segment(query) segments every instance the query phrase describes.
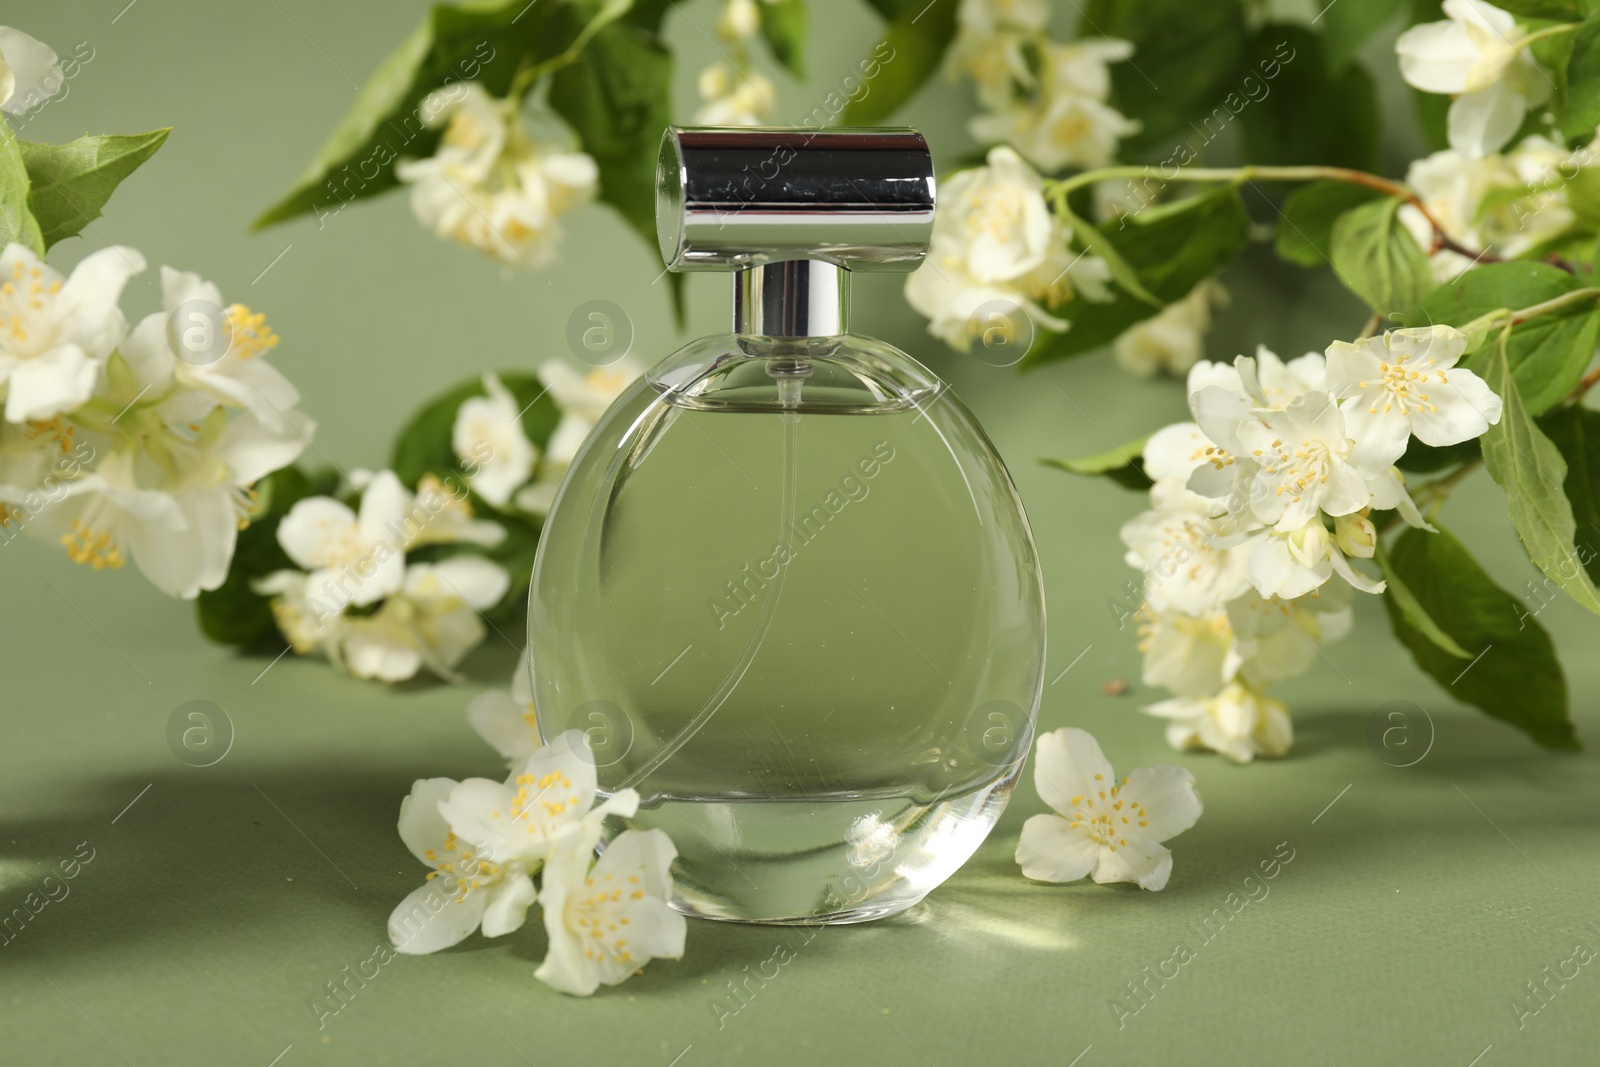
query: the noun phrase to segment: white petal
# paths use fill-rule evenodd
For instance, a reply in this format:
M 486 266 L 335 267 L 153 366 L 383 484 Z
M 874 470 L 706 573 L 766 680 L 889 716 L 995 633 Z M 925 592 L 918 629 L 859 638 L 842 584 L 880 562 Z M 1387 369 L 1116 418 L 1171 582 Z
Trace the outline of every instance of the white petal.
M 531 877 L 527 875 L 506 878 L 476 892 L 489 891 L 488 901 L 482 919 L 482 930 L 486 937 L 498 937 L 521 928 L 525 921 L 527 909 L 536 901 L 536 891 Z
M 1206 448 L 1215 447 L 1194 422 L 1183 422 L 1167 426 L 1151 435 L 1146 442 L 1142 453 L 1146 472 L 1153 480 L 1166 479 L 1187 479 L 1202 462 Z
M 1191 411 L 1202 432 L 1211 440 L 1234 455 L 1246 455 L 1247 451 L 1239 437 L 1239 426 L 1251 418 L 1250 405 L 1243 394 L 1215 386 L 1207 386 L 1190 395 L 1189 400 Z
M 1326 388 L 1337 397 L 1346 397 L 1360 392 L 1360 382 L 1383 379 L 1382 365 L 1387 354 L 1380 341 L 1374 339 L 1361 343 L 1335 341 L 1326 349 Z
M 250 486 L 268 474 L 292 464 L 308 447 L 316 428 L 314 420 L 299 411 L 290 411 L 288 415 L 288 424 L 276 432 L 264 426 L 249 412 L 240 413 L 228 422 L 217 443 L 217 455 L 226 462 L 232 484 L 242 487 Z
M 1367 506 L 1371 495 L 1364 477 L 1356 469 L 1341 461 L 1335 460 L 1330 463 L 1320 505 L 1322 510 L 1330 516 L 1337 516 L 1351 514 Z
M 411 568 L 413 573 L 427 566 L 445 590 L 478 611 L 487 610 L 499 602 L 509 588 L 510 580 L 508 572 L 498 564 L 481 556 L 470 554 L 461 554 L 432 565 L 418 565 Z M 409 593 L 412 581 L 409 574 L 406 585 Z
M 5 408 L 5 420 L 15 423 L 33 419 L 48 419 L 60 413 L 69 412 L 83 404 L 92 393 L 98 373 L 98 364 L 76 344 L 65 344 L 56 347 L 43 354 L 16 362 L 10 371 Z
M 1331 573 L 1332 565 L 1327 559 L 1313 566 L 1304 566 L 1294 560 L 1283 537 L 1268 535 L 1261 538 L 1251 553 L 1248 563 L 1248 571 L 1251 584 L 1264 597 L 1278 596 L 1284 599 L 1292 599 L 1310 592 L 1326 582 Z
M 542 745 L 540 739 L 531 703 L 519 702 L 503 691 L 494 690 L 482 693 L 472 701 L 467 710 L 468 722 L 479 735 L 509 761 L 522 760 Z
M 166 315 L 159 313 L 153 313 L 142 319 L 118 348 L 140 386 L 150 386 L 152 393 L 159 395 L 172 382 L 177 361 L 171 349 L 166 332 Z
M 1375 594 L 1383 592 L 1386 584 L 1383 580 L 1371 579 L 1351 566 L 1340 552 L 1333 550 L 1330 554 L 1330 566 L 1352 586 L 1360 591 Z
M 1399 408 L 1390 392 L 1380 385 L 1345 400 L 1341 405 L 1345 418 L 1346 430 L 1352 441 L 1350 461 L 1364 471 L 1373 472 L 1388 469 L 1404 454 L 1412 434 L 1412 422 Z
M 484 890 L 468 891 L 459 903 L 451 887 L 456 884 L 452 879 L 440 878 L 429 881 L 406 897 L 392 913 L 388 925 L 389 937 L 398 952 L 415 955 L 431 953 L 457 944 L 479 927 L 490 896 Z
M 203 300 L 221 309 L 225 307 L 220 289 L 214 284 L 205 280 L 198 273 L 186 272 L 164 265 L 161 269 L 161 278 L 164 310 L 169 313 L 175 310 L 183 303 L 194 300 Z
M 3 111 L 12 114 L 25 114 L 37 108 L 59 91 L 65 82 L 65 76 L 54 50 L 22 31 L 6 26 L 0 26 L 0 54 L 3 58 L 3 66 L 9 70 L 9 91 L 4 94 Z
M 360 524 L 362 539 L 368 544 L 390 541 L 394 538 L 394 531 L 404 528 L 406 514 L 412 503 L 412 495 L 401 483 L 393 471 L 383 470 L 376 473 L 363 491 L 360 506 Z
M 277 527 L 276 536 L 285 553 L 300 567 L 308 570 L 337 565 L 345 560 L 356 533 L 357 519 L 349 507 L 330 497 L 309 497 L 296 502 Z
M 1507 83 L 1501 81 L 1479 90 L 1462 94 L 1450 106 L 1447 119 L 1450 146 L 1471 159 L 1481 159 L 1499 150 L 1510 140 L 1522 123 L 1527 103 L 1526 99 Z
M 1139 835 L 1158 842 L 1167 840 L 1193 826 L 1203 811 L 1203 805 L 1195 787 L 1195 776 L 1185 768 L 1169 765 L 1137 769 L 1129 775 L 1127 784 L 1121 788 L 1119 796 L 1125 803 L 1143 805 L 1149 826 L 1136 828 Z
M 347 670 L 355 677 L 390 682 L 404 681 L 413 678 L 422 665 L 422 659 L 415 647 L 404 640 L 402 635 L 388 626 L 364 618 L 347 622 L 341 646 L 342 657 Z
M 444 778 L 416 780 L 409 795 L 402 800 L 398 821 L 398 832 L 403 842 L 417 859 L 431 867 L 437 866 L 445 850 L 445 843 L 450 834 L 449 825 L 437 807 L 457 784 L 455 780 Z
M 1110 788 L 1115 775 L 1095 738 L 1084 730 L 1068 727 L 1044 734 L 1038 740 L 1034 768 L 1035 785 L 1042 800 L 1058 813 L 1070 816 L 1075 808 L 1072 798 Z
M 1473 372 L 1458 367 L 1447 372 L 1447 382 L 1433 381 L 1425 385 L 1429 399 L 1429 406 L 1413 407 L 1410 426 L 1418 439 L 1429 445 L 1442 446 L 1455 444 L 1481 436 L 1490 425 L 1498 422 L 1502 412 L 1502 400 Z
M 1015 855 L 1024 877 L 1040 881 L 1062 883 L 1075 881 L 1087 876 L 1099 861 L 1100 847 L 1083 829 L 1072 829 L 1067 819 L 1055 814 L 1040 814 L 1030 817 L 1023 825 Z
M 1455 94 L 1465 91 L 1469 72 L 1479 56 L 1478 50 L 1472 43 L 1464 26 L 1455 21 L 1436 21 L 1413 26 L 1400 35 L 1395 45 L 1402 77 L 1410 85 L 1425 92 Z
M 1129 837 L 1121 839 L 1116 851 L 1102 850 L 1093 878 L 1098 883 L 1135 882 L 1147 891 L 1158 891 L 1164 888 L 1169 879 L 1172 866 L 1171 853 L 1160 844 L 1141 837 Z
M 82 346 L 91 356 L 102 358 L 121 342 L 126 332 L 126 322 L 117 303 L 129 278 L 145 269 L 145 258 L 133 248 L 113 246 L 92 253 L 80 262 L 64 282 L 57 298 L 62 334 Z

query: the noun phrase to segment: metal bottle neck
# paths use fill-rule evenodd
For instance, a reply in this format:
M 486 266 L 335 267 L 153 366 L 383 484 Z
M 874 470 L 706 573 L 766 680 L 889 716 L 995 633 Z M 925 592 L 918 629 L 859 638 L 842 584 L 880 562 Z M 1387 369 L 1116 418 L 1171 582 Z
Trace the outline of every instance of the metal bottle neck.
M 734 274 L 734 332 L 739 334 L 790 338 L 838 336 L 847 331 L 849 272 L 833 264 L 814 260 L 791 260 L 737 270 Z

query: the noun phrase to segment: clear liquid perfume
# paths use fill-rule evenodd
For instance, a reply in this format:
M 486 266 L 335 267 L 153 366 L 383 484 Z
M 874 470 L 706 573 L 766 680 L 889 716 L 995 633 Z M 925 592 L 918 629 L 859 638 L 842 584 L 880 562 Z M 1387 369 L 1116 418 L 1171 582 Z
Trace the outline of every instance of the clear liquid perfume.
M 572 727 L 589 731 L 604 792 L 632 786 L 644 799 L 632 826 L 667 830 L 678 849 L 674 906 L 697 916 L 751 922 L 860 922 L 911 907 L 968 859 L 1001 814 L 1031 744 L 1046 652 L 1042 584 L 1029 526 L 1006 469 L 970 413 L 929 370 L 887 343 L 847 332 L 848 286 L 852 271 L 913 271 L 926 253 L 936 191 L 927 143 L 913 130 L 669 129 L 665 135 L 658 173 L 658 231 L 669 268 L 734 272 L 733 332 L 696 340 L 656 365 L 613 404 L 572 463 L 540 542 L 530 600 L 530 665 L 539 725 L 547 739 Z

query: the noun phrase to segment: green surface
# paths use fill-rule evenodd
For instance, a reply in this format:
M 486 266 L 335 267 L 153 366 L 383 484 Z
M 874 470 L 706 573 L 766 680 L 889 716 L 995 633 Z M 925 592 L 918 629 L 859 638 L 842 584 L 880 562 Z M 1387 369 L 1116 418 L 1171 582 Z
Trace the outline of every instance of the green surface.
M 949 377 L 996 438 L 1028 503 L 1047 578 L 1052 643 L 1041 726 L 1091 729 L 1120 770 L 1174 759 L 1195 770 L 1208 811 L 1175 845 L 1176 867 L 1167 891 L 1027 884 L 1010 859 L 1022 820 L 1041 809 L 1029 779 L 976 859 L 910 914 L 869 927 L 802 932 L 691 923 L 686 956 L 584 1002 L 561 996 L 532 979 L 545 939 L 536 924 L 498 943 L 476 938 L 438 957 L 394 960 L 320 1029 L 310 1002 L 373 955 L 390 909 L 424 874 L 393 832 L 397 805 L 415 776 L 497 774 L 499 762 L 463 722 L 467 699 L 510 674 L 516 650 L 498 635 L 466 664 L 473 685 L 382 688 L 337 677 L 321 662 L 239 658 L 199 637 L 188 606 L 163 600 L 133 571 L 95 574 L 30 541 L 0 547 L 6 732 L 0 772 L 0 907 L 20 907 L 54 865 L 87 841 L 95 857 L 0 953 L 1 1062 L 83 1065 L 483 1063 L 696 1065 L 726 1063 L 1018 1064 L 1281 1063 L 1499 1065 L 1591 1062 L 1600 1032 L 1600 960 L 1583 967 L 1519 1030 L 1511 999 L 1570 959 L 1577 941 L 1600 950 L 1600 783 L 1594 755 L 1544 754 L 1511 729 L 1451 702 L 1413 667 L 1374 598 L 1359 603 L 1357 632 L 1283 693 L 1297 716 L 1292 757 L 1241 769 L 1212 756 L 1174 756 L 1136 704 L 1156 694 L 1103 695 L 1108 678 L 1137 678 L 1137 652 L 1107 602 L 1126 599 L 1117 526 L 1140 506 L 1133 493 L 1036 465 L 1036 457 L 1091 455 L 1178 416 L 1176 389 L 1127 380 L 1100 354 L 1021 377 L 940 351 L 897 295 L 896 278 L 862 281 L 861 328 L 896 341 Z M 642 354 L 660 355 L 679 344 L 652 253 L 601 207 L 571 219 L 566 260 L 547 275 L 511 275 L 423 233 L 395 198 L 253 236 L 244 228 L 299 172 L 368 71 L 420 15 L 423 4 L 139 0 L 67 4 L 32 0 L 3 16 L 66 52 L 87 39 L 96 58 L 23 134 L 32 140 L 175 127 L 168 145 L 112 198 L 106 217 L 52 255 L 61 266 L 110 241 L 219 280 L 226 295 L 264 311 L 285 340 L 275 355 L 321 423 L 317 451 L 344 468 L 383 463 L 393 431 L 426 396 L 486 367 L 526 367 L 563 354 L 566 313 L 586 298 L 615 299 L 633 314 Z M 1213 353 L 1248 351 L 1260 340 L 1289 356 L 1357 330 L 1365 313 L 1332 282 L 1278 265 L 1263 247 L 1238 268 Z M 857 4 L 814 0 L 807 86 L 781 80 L 784 113 L 802 114 L 878 29 Z M 1517 593 L 1533 577 L 1485 476 L 1458 491 L 1445 516 L 1501 585 Z M 1540 613 L 1567 664 L 1580 739 L 1600 745 L 1595 620 L 1563 600 Z M 166 747 L 168 717 L 196 698 L 223 706 L 237 731 L 229 755 L 209 769 L 184 766 Z M 1366 744 L 1368 720 L 1387 701 L 1424 707 L 1438 730 L 1427 756 L 1409 769 L 1386 766 Z M 696 0 L 668 18 L 680 54 L 678 113 L 687 115 L 715 5 Z M 961 93 L 939 83 L 906 111 L 951 159 L 964 151 Z M 1194 928 L 1285 842 L 1295 858 L 1207 944 Z M 1194 955 L 1120 1030 L 1109 1004 L 1182 942 Z M 690 335 L 723 329 L 726 290 L 718 278 L 691 279 Z M 735 1014 L 725 984 L 760 970 L 784 941 L 795 956 Z M 157 306 L 153 283 L 130 286 L 133 315 Z M 1386 146 L 1395 164 L 1415 153 L 1410 130 Z

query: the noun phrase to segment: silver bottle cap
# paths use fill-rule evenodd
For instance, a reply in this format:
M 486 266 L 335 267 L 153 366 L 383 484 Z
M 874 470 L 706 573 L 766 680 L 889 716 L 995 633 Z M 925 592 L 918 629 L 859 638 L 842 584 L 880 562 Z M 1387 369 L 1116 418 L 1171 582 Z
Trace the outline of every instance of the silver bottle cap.
M 908 128 L 856 129 L 668 127 L 663 138 L 657 172 L 657 222 L 659 243 L 666 266 L 673 271 L 728 270 L 802 259 L 820 260 L 853 271 L 912 272 L 925 257 L 933 223 L 936 194 L 932 157 L 922 134 Z

